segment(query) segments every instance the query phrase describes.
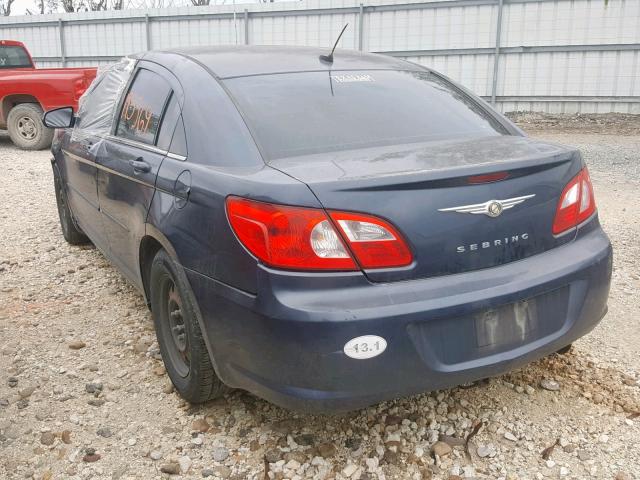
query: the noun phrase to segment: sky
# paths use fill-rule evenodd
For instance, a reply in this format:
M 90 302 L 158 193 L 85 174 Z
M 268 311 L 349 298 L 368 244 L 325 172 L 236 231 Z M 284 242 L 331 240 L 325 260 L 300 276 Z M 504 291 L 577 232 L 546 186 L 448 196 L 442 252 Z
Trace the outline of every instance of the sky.
M 35 4 L 34 0 L 16 0 L 12 7 L 12 12 L 11 10 L 12 15 L 22 15 L 26 13 L 27 8 L 34 10 L 34 4 Z

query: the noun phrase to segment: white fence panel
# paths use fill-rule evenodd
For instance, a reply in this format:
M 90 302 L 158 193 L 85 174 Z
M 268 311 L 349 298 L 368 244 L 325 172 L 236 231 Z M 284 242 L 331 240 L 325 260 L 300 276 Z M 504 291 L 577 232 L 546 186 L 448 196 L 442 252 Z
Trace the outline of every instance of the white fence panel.
M 330 47 L 344 23 L 350 23 L 339 47 L 384 53 L 435 68 L 496 104 L 502 111 L 525 110 L 556 112 L 640 112 L 640 0 L 587 0 L 369 0 L 307 0 L 292 2 L 99 12 L 37 16 L 0 18 L 0 38 L 24 41 L 40 67 L 104 65 L 123 55 L 146 50 L 193 46 L 239 44 L 295 45 Z

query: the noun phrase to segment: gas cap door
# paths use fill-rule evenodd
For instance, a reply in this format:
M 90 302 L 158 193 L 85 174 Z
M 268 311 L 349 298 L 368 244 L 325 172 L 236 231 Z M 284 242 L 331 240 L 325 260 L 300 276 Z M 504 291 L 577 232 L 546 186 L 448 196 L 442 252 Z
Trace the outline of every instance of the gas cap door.
M 180 173 L 175 182 L 173 190 L 175 207 L 178 209 L 182 209 L 187 204 L 188 200 L 191 190 L 191 184 L 192 180 L 190 170 L 185 170 Z

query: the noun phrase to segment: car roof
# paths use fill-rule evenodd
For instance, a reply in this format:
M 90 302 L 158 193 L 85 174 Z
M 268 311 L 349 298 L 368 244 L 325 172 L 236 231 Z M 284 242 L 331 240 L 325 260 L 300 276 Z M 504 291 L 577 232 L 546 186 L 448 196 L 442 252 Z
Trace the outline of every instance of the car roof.
M 268 46 L 221 46 L 219 47 L 202 47 L 166 50 L 161 53 L 173 53 L 188 57 L 203 65 L 219 78 L 224 78 L 294 72 L 320 71 L 359 70 L 425 70 L 421 66 L 387 56 L 350 50 L 335 49 L 333 64 L 320 61 L 319 56 L 328 54 L 331 49 L 314 47 Z M 154 55 L 146 54 L 143 58 L 149 58 Z

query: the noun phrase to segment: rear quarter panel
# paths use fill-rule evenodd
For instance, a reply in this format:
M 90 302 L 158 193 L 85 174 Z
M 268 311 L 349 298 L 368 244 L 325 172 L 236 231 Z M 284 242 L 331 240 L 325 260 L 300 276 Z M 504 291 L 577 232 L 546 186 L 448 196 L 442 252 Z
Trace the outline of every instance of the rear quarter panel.
M 148 215 L 148 231 L 159 231 L 171 245 L 180 264 L 187 268 L 242 290 L 256 292 L 256 260 L 240 245 L 228 223 L 225 207 L 225 199 L 230 194 L 252 197 L 260 200 L 319 207 L 319 202 L 305 184 L 265 165 L 247 128 L 230 98 L 211 73 L 195 62 L 178 55 L 162 58 L 162 64 L 176 75 L 183 87 L 184 101 L 182 112 L 187 140 L 187 160 L 183 161 L 169 157 L 165 158 L 160 169 L 156 183 L 157 190 Z M 183 206 L 174 193 L 177 179 L 184 171 L 189 171 L 192 181 L 188 202 Z M 144 60 L 154 61 L 153 57 Z

